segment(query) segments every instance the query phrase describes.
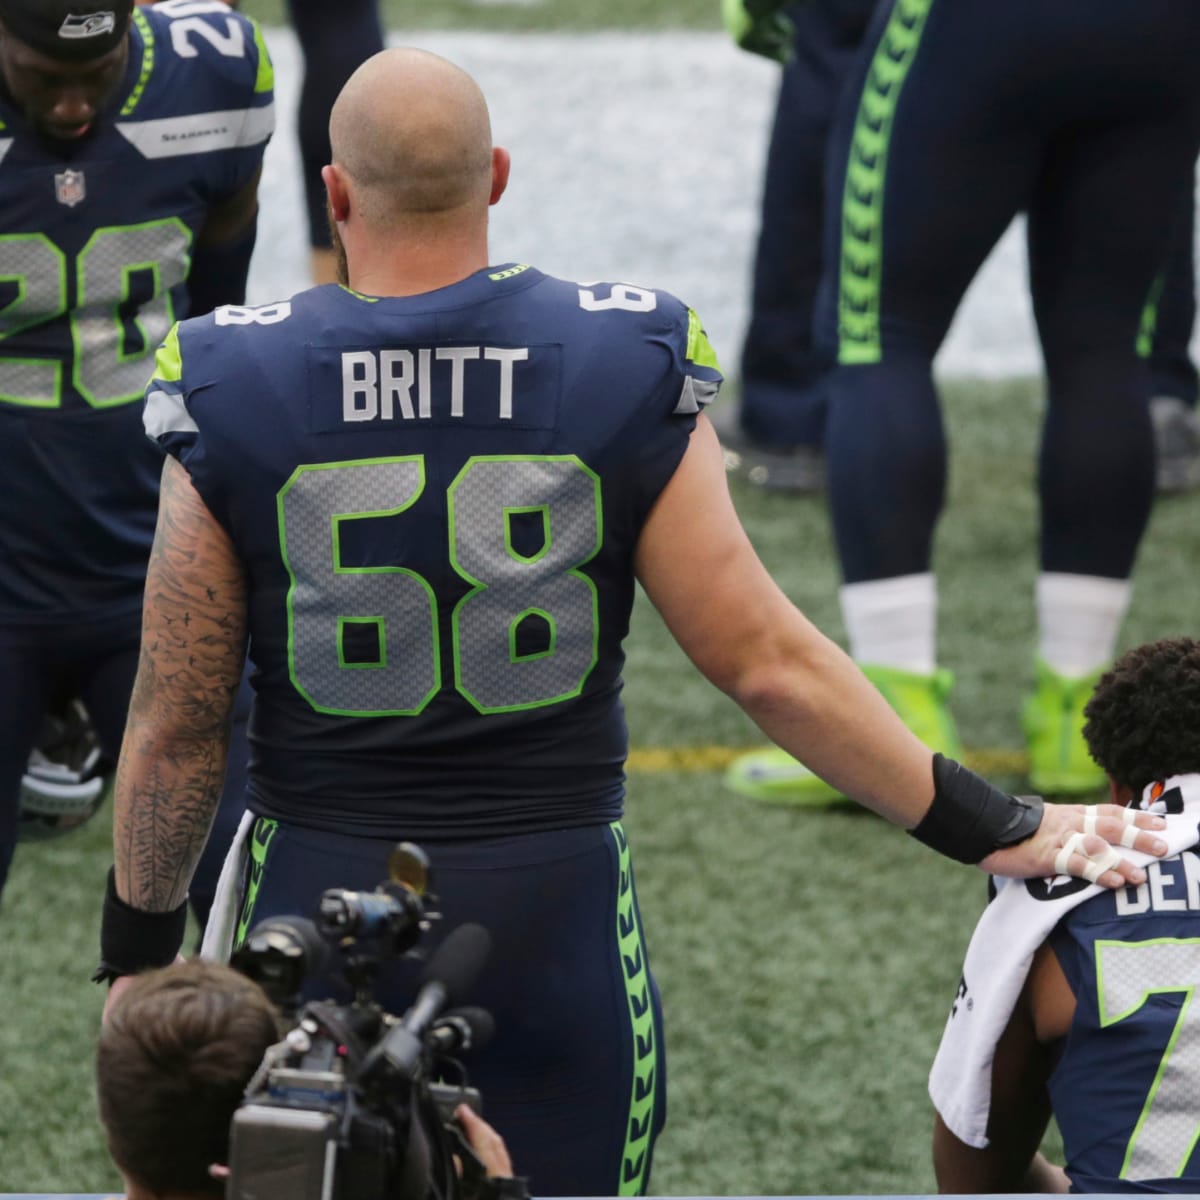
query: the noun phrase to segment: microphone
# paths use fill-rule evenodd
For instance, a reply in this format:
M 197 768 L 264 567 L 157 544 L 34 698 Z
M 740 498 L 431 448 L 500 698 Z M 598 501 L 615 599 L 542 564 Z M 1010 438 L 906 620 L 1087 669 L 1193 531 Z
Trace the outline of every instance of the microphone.
M 390 1069 L 409 1079 L 417 1078 L 425 1046 L 424 1038 L 431 1025 L 444 1011 L 470 991 L 482 970 L 490 951 L 490 934 L 479 924 L 464 924 L 454 929 L 435 952 L 422 975 L 422 983 L 412 1006 L 373 1051 L 363 1069 L 364 1076 L 377 1067 L 381 1058 Z
M 481 1048 L 489 1043 L 495 1032 L 495 1020 L 488 1010 L 475 1006 L 453 1009 L 436 1021 L 431 1028 L 427 1041 L 435 1054 L 448 1056 L 464 1051 Z
M 425 968 L 416 1000 L 402 1019 L 401 1026 L 419 1038 L 434 1020 L 447 1008 L 465 998 L 473 987 L 490 953 L 490 933 L 481 925 L 468 923 L 455 928 L 438 948 Z

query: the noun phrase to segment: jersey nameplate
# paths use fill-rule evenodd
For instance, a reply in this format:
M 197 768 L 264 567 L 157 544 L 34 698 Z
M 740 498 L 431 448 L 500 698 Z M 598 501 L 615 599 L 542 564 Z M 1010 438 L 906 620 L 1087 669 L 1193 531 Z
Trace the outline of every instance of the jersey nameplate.
M 445 425 L 546 429 L 555 428 L 559 393 L 560 357 L 557 345 L 507 346 L 477 344 L 469 345 L 409 346 L 338 351 L 324 348 L 310 350 L 311 410 L 313 432 L 341 432 L 412 422 Z

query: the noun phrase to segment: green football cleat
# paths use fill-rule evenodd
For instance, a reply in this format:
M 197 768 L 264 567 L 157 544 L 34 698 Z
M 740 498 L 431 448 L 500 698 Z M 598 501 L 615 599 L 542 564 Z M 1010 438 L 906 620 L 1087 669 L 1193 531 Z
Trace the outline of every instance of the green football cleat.
M 1095 792 L 1105 787 L 1106 774 L 1091 758 L 1082 734 L 1085 721 L 1084 708 L 1092 694 L 1103 669 L 1081 678 L 1070 679 L 1057 674 L 1041 660 L 1037 661 L 1035 689 L 1025 700 L 1022 717 L 1029 751 L 1029 781 L 1033 790 L 1044 795 L 1077 795 Z
M 962 744 L 945 702 L 954 682 L 950 671 L 940 670 L 930 675 L 921 675 L 893 668 L 866 665 L 861 668 L 913 733 L 932 749 L 957 759 L 962 757 Z M 803 807 L 824 807 L 849 801 L 839 792 L 782 749 L 773 747 L 740 755 L 727 770 L 724 783 L 733 791 L 759 801 Z

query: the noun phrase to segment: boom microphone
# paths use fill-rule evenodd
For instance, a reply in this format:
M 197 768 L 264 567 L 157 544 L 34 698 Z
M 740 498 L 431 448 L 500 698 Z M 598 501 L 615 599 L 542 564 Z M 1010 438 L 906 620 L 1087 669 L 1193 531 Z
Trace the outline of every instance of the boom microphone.
M 411 1080 L 417 1076 L 425 1047 L 425 1034 L 439 1015 L 469 992 L 480 974 L 490 952 L 490 934 L 478 924 L 464 924 L 454 929 L 433 955 L 422 975 L 423 982 L 413 1004 L 372 1053 L 370 1065 L 364 1064 L 364 1074 L 377 1068 L 382 1060 L 391 1070 Z
M 416 1037 L 422 1036 L 432 1021 L 448 1007 L 464 999 L 473 987 L 490 953 L 490 934 L 482 925 L 465 924 L 455 928 L 435 952 L 422 975 L 422 983 L 414 1003 L 402 1019 L 401 1025 Z

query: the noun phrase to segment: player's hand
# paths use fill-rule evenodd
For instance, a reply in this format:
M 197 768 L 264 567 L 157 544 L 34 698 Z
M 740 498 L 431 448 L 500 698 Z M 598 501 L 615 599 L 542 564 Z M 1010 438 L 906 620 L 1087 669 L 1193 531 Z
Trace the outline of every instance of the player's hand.
M 787 63 L 793 56 L 794 23 L 782 10 L 784 0 L 721 0 L 723 23 L 738 46 L 750 52 L 759 54 L 782 63 Z
M 502 1136 L 466 1104 L 460 1104 L 453 1113 L 461 1127 L 468 1143 L 483 1165 L 488 1178 L 510 1178 L 514 1175 L 511 1160 Z
M 1042 822 L 1033 836 L 1014 846 L 992 853 L 980 862 L 980 867 L 992 874 L 1017 878 L 1051 877 L 1060 874 L 1082 877 L 1110 889 L 1144 883 L 1146 872 L 1119 855 L 1113 847 L 1128 847 L 1159 857 L 1167 854 L 1167 843 L 1151 831 L 1166 829 L 1166 820 L 1160 816 L 1110 804 L 1092 806 L 1048 804 L 1044 806 Z

